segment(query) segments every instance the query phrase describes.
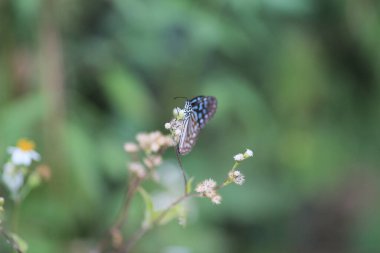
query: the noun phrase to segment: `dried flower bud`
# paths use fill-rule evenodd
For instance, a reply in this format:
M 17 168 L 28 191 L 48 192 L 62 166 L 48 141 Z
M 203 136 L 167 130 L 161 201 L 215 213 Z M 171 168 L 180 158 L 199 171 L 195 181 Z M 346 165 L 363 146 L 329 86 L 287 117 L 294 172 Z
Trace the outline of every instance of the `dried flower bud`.
M 183 121 L 184 120 L 175 118 L 171 120 L 170 123 L 165 124 L 165 128 L 171 131 L 171 145 L 169 146 L 174 146 L 179 142 L 180 136 L 182 132 L 183 126 Z M 170 125 L 170 127 L 168 128 L 166 127 Z
M 212 203 L 216 204 L 218 204 L 216 205 L 221 204 L 222 197 L 219 195 L 214 195 L 211 199 Z
M 228 175 L 229 179 L 230 180 L 236 184 L 241 185 L 245 182 L 245 177 L 240 171 L 236 170 L 234 171 L 230 171 Z
M 130 142 L 128 142 L 124 144 L 124 150 L 128 153 L 135 153 L 139 151 L 139 149 L 138 145 L 134 144 L 136 143 Z
M 217 185 L 215 181 L 211 179 L 207 179 L 197 185 L 195 191 L 201 194 L 201 196 L 209 198 L 215 204 L 220 204 L 221 202 L 221 196 L 217 194 L 216 187 Z
M 216 191 L 214 189 L 210 189 L 203 192 L 203 194 L 204 196 L 212 199 L 215 195 L 217 195 Z
M 162 157 L 160 156 L 155 155 L 151 155 L 146 158 L 144 158 L 144 163 L 149 169 L 153 169 L 153 168 L 158 166 L 161 165 L 162 161 Z
M 129 171 L 137 176 L 137 177 L 142 178 L 146 176 L 146 172 L 144 166 L 139 162 L 131 162 L 128 167 Z
M 43 165 L 39 165 L 36 169 L 37 172 L 42 179 L 42 180 L 47 181 L 49 181 L 51 178 L 51 170 L 49 166 L 42 164 Z
M 208 179 L 198 184 L 195 190 L 196 192 L 200 193 L 204 193 L 214 189 L 216 186 L 216 182 L 212 179 Z
M 172 139 L 168 136 L 163 135 L 161 132 L 157 131 L 149 133 L 141 133 L 137 134 L 136 138 L 141 149 L 142 149 L 147 153 L 157 153 L 161 150 L 163 150 L 171 146 L 175 145 Z

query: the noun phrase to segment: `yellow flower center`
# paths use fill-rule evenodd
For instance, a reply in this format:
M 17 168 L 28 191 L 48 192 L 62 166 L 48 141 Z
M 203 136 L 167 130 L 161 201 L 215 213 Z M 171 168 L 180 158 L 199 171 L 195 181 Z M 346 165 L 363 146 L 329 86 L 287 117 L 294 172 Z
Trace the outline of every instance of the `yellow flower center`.
M 20 139 L 17 144 L 17 147 L 24 151 L 27 151 L 34 150 L 35 146 L 34 142 L 26 139 Z

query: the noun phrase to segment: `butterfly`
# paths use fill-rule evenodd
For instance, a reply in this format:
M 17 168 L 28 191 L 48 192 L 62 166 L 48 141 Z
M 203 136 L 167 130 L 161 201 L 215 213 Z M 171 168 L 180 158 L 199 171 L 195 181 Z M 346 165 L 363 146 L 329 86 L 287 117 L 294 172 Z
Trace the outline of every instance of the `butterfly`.
M 182 130 L 177 148 L 179 154 L 184 155 L 188 154 L 194 146 L 201 129 L 205 127 L 206 123 L 212 118 L 216 111 L 217 107 L 217 101 L 215 97 L 211 96 L 198 96 L 186 101 L 184 108 L 184 117 Z

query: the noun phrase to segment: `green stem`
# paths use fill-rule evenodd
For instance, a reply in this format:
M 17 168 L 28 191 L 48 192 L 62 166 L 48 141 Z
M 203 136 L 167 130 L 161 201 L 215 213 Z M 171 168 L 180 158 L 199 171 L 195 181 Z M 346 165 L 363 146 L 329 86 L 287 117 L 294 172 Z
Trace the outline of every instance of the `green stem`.
M 240 164 L 239 162 L 235 162 L 234 167 L 233 165 L 232 171 L 236 170 L 237 168 Z
M 16 200 L 15 199 L 14 210 L 12 214 L 12 229 L 13 233 L 17 233 L 18 231 L 19 221 L 20 205 L 20 201 Z
M 131 238 L 127 241 L 126 245 L 123 251 L 124 253 L 128 253 L 141 238 L 144 235 L 153 228 L 160 223 L 161 220 L 168 214 L 171 209 L 184 200 L 190 197 L 199 196 L 199 194 L 184 194 L 176 200 L 170 204 L 170 206 L 165 209 L 157 218 L 152 221 L 150 225 L 143 225 L 138 231 L 133 234 Z
M 4 228 L 0 226 L 0 234 L 10 243 L 14 250 L 18 253 L 23 253 L 23 252 L 18 244 L 14 239 L 8 232 L 4 230 Z

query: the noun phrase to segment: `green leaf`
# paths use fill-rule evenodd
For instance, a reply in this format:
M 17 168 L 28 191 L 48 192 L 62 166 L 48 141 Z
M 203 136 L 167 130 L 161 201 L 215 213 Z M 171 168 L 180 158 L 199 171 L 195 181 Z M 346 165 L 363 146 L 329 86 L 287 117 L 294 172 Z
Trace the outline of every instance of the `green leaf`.
M 33 171 L 30 175 L 28 179 L 27 184 L 29 187 L 34 188 L 40 185 L 42 181 L 41 177 L 37 171 Z
M 194 177 L 192 177 L 187 181 L 186 190 L 186 194 L 187 194 L 191 193 L 192 189 L 192 184 L 194 180 Z
M 105 94 L 115 110 L 124 118 L 128 119 L 129 122 L 133 122 L 142 126 L 150 124 L 152 119 L 152 109 L 154 106 L 152 103 L 153 99 L 149 96 L 149 92 L 138 77 L 131 72 L 119 66 L 114 66 L 104 75 L 103 82 L 103 86 Z
M 19 248 L 22 252 L 26 252 L 28 249 L 28 244 L 21 238 L 16 234 L 12 234 L 10 235 L 14 241 L 18 246 Z
M 143 198 L 145 205 L 145 214 L 144 223 L 150 225 L 155 217 L 157 217 L 157 216 L 154 211 L 153 206 L 153 202 L 151 197 L 147 191 L 145 191 L 141 186 L 140 188 L 139 186 L 138 191 L 141 195 Z
M 154 213 L 155 219 L 160 216 L 163 212 L 167 212 L 166 213 L 164 217 L 158 222 L 158 225 L 162 225 L 166 224 L 172 220 L 181 216 L 184 216 L 185 213 L 183 205 L 179 204 L 176 205 L 169 209 L 171 210 L 167 211 L 166 210 L 160 211 Z

